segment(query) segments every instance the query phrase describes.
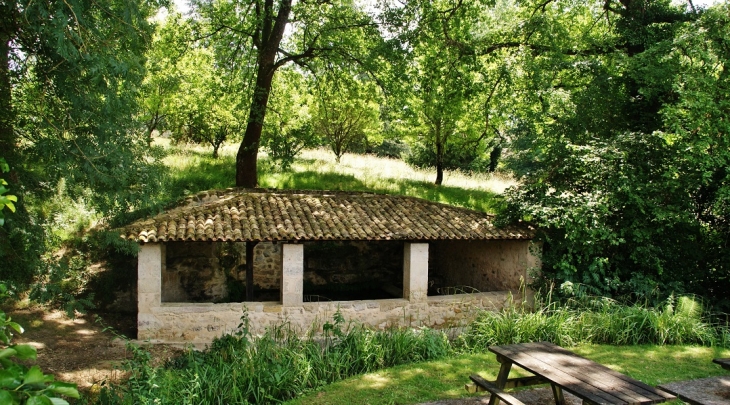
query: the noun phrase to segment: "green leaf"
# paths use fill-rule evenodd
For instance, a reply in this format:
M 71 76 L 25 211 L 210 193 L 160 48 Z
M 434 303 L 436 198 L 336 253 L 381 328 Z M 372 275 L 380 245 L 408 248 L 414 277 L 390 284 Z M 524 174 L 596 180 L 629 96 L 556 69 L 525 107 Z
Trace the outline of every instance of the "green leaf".
M 14 389 L 21 385 L 21 382 L 19 374 L 16 370 L 11 370 L 5 369 L 0 371 L 0 388 L 7 389 Z M 0 401 L 1 404 L 5 402 Z
M 31 397 L 27 400 L 26 405 L 53 405 L 53 403 L 51 399 L 44 395 L 40 396 L 37 396 Z
M 19 403 L 14 399 L 10 393 L 6 391 L 0 390 L 0 403 L 5 404 L 12 404 L 14 405 Z
M 20 324 L 13 322 L 7 322 L 6 325 L 11 328 L 15 330 L 18 333 L 22 334 L 24 331 L 24 330 Z
M 49 387 L 50 390 L 55 393 L 78 399 L 79 395 L 76 384 L 60 382 L 53 382 Z
M 15 349 L 11 348 L 4 348 L 6 349 L 0 350 L 0 359 L 5 358 L 7 358 L 13 356 L 17 354 L 17 352 Z
M 54 405 L 68 405 L 70 404 L 66 401 L 60 398 L 50 398 L 51 403 Z M 74 398 L 79 398 L 77 397 L 76 397 Z
M 29 345 L 17 345 L 12 347 L 17 351 L 16 357 L 22 360 L 32 359 L 33 360 L 37 358 L 37 352 L 35 348 Z
M 28 385 L 43 384 L 46 382 L 45 377 L 39 366 L 34 365 L 27 371 L 24 379 L 23 383 Z

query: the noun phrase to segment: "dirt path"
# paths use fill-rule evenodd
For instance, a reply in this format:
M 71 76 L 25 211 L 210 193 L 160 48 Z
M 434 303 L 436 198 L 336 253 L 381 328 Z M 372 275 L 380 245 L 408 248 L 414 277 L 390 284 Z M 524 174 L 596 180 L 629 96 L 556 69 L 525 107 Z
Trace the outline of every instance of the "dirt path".
M 132 336 L 136 320 L 134 314 L 127 316 L 114 316 L 102 317 L 107 323 L 96 322 L 97 315 L 80 315 L 74 319 L 69 319 L 63 311 L 42 309 L 11 310 L 12 320 L 22 325 L 26 331 L 21 335 L 17 335 L 12 342 L 29 344 L 35 347 L 38 353 L 37 363 L 45 373 L 55 375 L 57 379 L 75 383 L 83 390 L 87 390 L 95 384 L 118 381 L 124 375 L 119 369 L 121 363 L 129 356 L 124 340 L 109 330 L 105 330 L 105 323 L 110 325 L 121 334 Z M 167 358 L 180 350 L 164 346 L 153 346 L 151 350 L 155 358 Z

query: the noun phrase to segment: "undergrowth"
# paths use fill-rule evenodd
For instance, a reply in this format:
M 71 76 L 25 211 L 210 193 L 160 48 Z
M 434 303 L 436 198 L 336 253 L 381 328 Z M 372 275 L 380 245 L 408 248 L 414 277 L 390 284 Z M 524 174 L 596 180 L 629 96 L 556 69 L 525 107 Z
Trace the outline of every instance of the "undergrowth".
M 133 359 L 124 364 L 130 379 L 120 384 L 107 387 L 89 402 L 97 404 L 276 404 L 316 390 L 328 384 L 354 376 L 404 364 L 442 359 L 466 353 L 485 353 L 490 345 L 507 344 L 536 341 L 548 341 L 568 347 L 583 343 L 622 345 L 654 344 L 658 345 L 679 344 L 730 347 L 730 334 L 727 327 L 709 323 L 701 304 L 691 297 L 669 298 L 662 306 L 626 305 L 606 298 L 584 297 L 555 302 L 548 296 L 545 300 L 537 299 L 536 309 L 530 311 L 523 303 L 512 305 L 500 312 L 483 312 L 453 341 L 449 341 L 444 333 L 426 328 L 377 331 L 347 322 L 339 312 L 316 333 L 318 326 L 314 325 L 306 336 L 302 337 L 287 322 L 270 328 L 261 337 L 250 334 L 248 315 L 244 313 L 238 332 L 218 338 L 204 351 L 189 350 L 161 366 L 152 366 L 149 352 L 130 343 Z
M 323 334 L 315 338 L 313 330 L 303 339 L 286 323 L 271 328 L 261 336 L 252 336 L 248 326 L 248 317 L 245 313 L 238 332 L 218 338 L 206 351 L 191 350 L 159 367 L 153 367 L 148 352 L 130 344 L 134 359 L 124 364 L 130 378 L 122 384 L 105 388 L 94 401 L 98 404 L 223 404 L 272 404 L 282 402 L 323 386 L 352 376 L 398 365 L 443 358 L 451 354 L 451 345 L 444 333 L 428 329 L 394 329 L 375 331 L 362 326 L 346 323 L 341 314 L 335 313 L 334 321 L 323 324 Z
M 709 315 L 695 298 L 687 296 L 676 297 L 670 296 L 661 306 L 651 307 L 640 303 L 628 305 L 609 298 L 584 296 L 560 301 L 553 300 L 549 294 L 546 299 L 535 298 L 535 308 L 529 311 L 523 306 L 511 306 L 501 312 L 482 312 L 477 318 L 456 341 L 460 349 L 473 352 L 481 352 L 491 345 L 496 345 L 540 341 L 549 341 L 562 346 L 572 346 L 582 343 L 621 345 L 655 344 L 660 345 L 697 345 L 730 347 L 730 332 L 726 326 L 708 322 Z

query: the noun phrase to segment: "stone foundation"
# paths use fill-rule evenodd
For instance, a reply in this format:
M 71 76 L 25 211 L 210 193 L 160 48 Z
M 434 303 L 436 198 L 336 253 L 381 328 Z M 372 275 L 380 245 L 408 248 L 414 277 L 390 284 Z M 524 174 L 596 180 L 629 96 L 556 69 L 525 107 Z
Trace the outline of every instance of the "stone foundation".
M 280 286 L 278 301 L 237 303 L 183 302 L 168 302 L 169 298 L 186 297 L 196 282 L 202 285 L 203 295 L 220 294 L 214 287 L 222 285 L 212 268 L 221 268 L 216 245 L 202 243 L 187 247 L 149 243 L 141 246 L 138 263 L 138 339 L 172 343 L 209 343 L 216 337 L 236 331 L 245 310 L 248 314 L 252 333 L 261 334 L 269 327 L 287 322 L 296 330 L 305 333 L 313 327 L 319 328 L 339 310 L 345 319 L 380 329 L 391 327 L 414 327 L 451 328 L 465 325 L 474 318 L 479 310 L 499 311 L 510 304 L 510 297 L 527 282 L 528 270 L 539 267 L 539 262 L 527 241 L 444 241 L 428 243 L 399 242 L 402 250 L 396 245 L 385 258 L 401 252 L 401 288 L 373 275 L 373 281 L 392 291 L 388 296 L 397 296 L 401 298 L 354 300 L 325 302 L 304 302 L 305 286 L 307 279 L 307 257 L 305 244 L 277 243 L 278 253 L 268 257 L 278 259 L 275 267 Z M 374 243 L 369 247 L 363 244 L 349 254 L 365 260 L 350 260 L 350 264 L 340 271 L 347 280 L 368 274 L 362 266 L 380 266 L 377 261 L 361 254 L 363 249 L 373 251 L 380 245 Z M 437 279 L 447 286 L 463 285 L 477 288 L 479 293 L 428 296 L 429 284 L 434 284 Z M 310 262 L 328 263 L 327 254 L 308 257 Z M 319 276 L 329 282 L 339 272 L 333 271 Z M 332 258 L 334 264 L 348 260 Z M 167 249 L 178 249 L 171 256 Z M 229 243 L 226 249 L 237 249 Z M 326 253 L 330 248 L 326 247 L 319 252 Z M 177 286 L 183 286 L 183 295 Z
M 274 302 L 224 303 L 164 303 L 150 309 L 142 320 L 146 326 L 139 329 L 138 339 L 159 343 L 184 343 L 201 344 L 210 343 L 214 338 L 237 330 L 243 311 L 247 308 L 253 334 L 262 334 L 266 328 L 286 322 L 303 334 L 314 326 L 321 332 L 322 323 L 331 321 L 338 308 L 346 320 L 364 324 L 377 329 L 392 327 L 418 327 L 449 328 L 462 326 L 472 320 L 480 309 L 498 311 L 510 304 L 511 292 L 502 291 L 485 293 L 430 297 L 419 303 L 412 303 L 404 299 L 397 299 L 316 303 L 302 303 L 286 307 Z

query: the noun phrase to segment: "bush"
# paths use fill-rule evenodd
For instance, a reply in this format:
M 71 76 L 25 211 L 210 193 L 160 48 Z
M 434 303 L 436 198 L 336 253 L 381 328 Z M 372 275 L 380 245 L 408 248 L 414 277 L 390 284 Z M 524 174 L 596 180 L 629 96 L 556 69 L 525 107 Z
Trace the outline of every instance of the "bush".
M 467 172 L 488 172 L 490 160 L 481 153 L 479 148 L 455 144 L 447 144 L 444 156 L 444 170 L 461 170 Z M 405 157 L 405 162 L 414 167 L 423 169 L 436 167 L 436 154 L 432 147 L 419 143 L 415 143 L 411 148 L 409 153 Z
M 410 153 L 410 147 L 405 143 L 399 140 L 384 139 L 380 145 L 374 147 L 371 151 L 380 157 L 387 157 L 396 159 L 400 159 L 406 156 Z

